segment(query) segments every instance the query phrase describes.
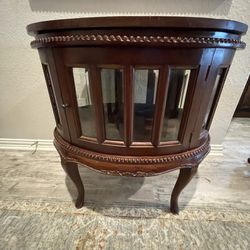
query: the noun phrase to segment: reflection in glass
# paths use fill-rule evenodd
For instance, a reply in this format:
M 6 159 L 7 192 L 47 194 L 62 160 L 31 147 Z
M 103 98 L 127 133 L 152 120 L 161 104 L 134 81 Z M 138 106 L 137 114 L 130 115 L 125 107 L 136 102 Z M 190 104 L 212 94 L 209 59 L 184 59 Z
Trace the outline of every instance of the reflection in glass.
M 75 86 L 76 95 L 79 115 L 82 133 L 84 136 L 91 137 L 96 137 L 96 132 L 95 115 L 94 108 L 91 99 L 90 89 L 90 85 L 88 71 L 86 68 L 73 68 L 73 74 Z
M 134 133 L 133 137 L 134 141 L 138 141 L 142 142 L 146 141 L 151 142 L 151 134 L 152 130 L 154 113 L 156 94 L 159 74 L 159 70 L 151 69 L 136 69 L 134 72 Z
M 205 116 L 203 128 L 207 128 L 208 126 L 208 119 L 210 115 L 212 110 L 212 106 L 216 98 L 215 97 L 216 93 L 218 92 L 218 88 L 220 81 L 221 78 L 223 73 L 223 69 L 221 68 L 218 73 L 216 77 L 216 78 L 212 92 L 210 98 L 207 109 L 206 116 Z
M 169 82 L 168 93 L 166 103 L 163 125 L 161 136 L 161 141 L 165 141 L 178 140 L 178 135 L 184 107 L 190 75 L 191 70 L 179 69 L 172 69 L 170 72 L 170 77 Z
M 105 124 L 106 139 L 115 140 L 123 140 L 123 109 L 124 105 L 123 98 L 123 70 L 119 69 L 101 69 L 101 75 L 102 93 L 104 110 Z

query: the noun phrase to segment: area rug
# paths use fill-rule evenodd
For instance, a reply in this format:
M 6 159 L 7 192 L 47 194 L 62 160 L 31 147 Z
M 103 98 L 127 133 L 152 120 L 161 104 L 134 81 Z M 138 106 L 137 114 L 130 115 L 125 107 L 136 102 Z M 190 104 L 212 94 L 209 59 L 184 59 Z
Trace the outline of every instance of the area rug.
M 101 207 L 97 207 L 93 204 L 87 204 L 87 206 L 79 210 L 75 209 L 72 203 L 68 202 L 34 201 L 26 200 L 18 201 L 4 200 L 0 202 L 0 249 L 100 249 L 120 249 L 124 250 L 139 249 L 209 249 L 213 250 L 220 249 L 250 249 L 250 215 L 249 211 L 236 209 L 228 207 L 216 207 L 210 206 L 201 208 L 195 207 L 184 207 L 178 216 L 170 214 L 166 207 L 139 207 L 117 206 L 108 205 Z

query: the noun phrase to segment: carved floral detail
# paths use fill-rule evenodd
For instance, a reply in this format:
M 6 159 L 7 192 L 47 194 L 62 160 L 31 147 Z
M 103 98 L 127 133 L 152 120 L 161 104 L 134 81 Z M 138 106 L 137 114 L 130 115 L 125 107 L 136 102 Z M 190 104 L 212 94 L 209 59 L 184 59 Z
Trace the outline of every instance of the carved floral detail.
M 102 174 L 121 176 L 125 176 L 140 177 L 144 177 L 151 176 L 159 174 L 160 173 L 150 172 L 145 172 L 141 171 L 131 172 L 115 170 L 99 170 L 99 172 L 104 173 Z

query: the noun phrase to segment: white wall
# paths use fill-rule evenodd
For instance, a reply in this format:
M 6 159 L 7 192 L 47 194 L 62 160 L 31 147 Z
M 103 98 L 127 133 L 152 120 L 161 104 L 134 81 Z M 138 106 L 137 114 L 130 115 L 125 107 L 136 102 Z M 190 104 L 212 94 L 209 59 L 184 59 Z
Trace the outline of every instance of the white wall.
M 224 0 L 182 0 L 178 1 L 174 0 L 144 0 L 136 1 L 94 0 L 90 1 L 84 0 L 45 0 L 41 1 L 37 0 L 24 1 L 12 0 L 2 0 L 0 3 L 0 19 L 1 23 L 0 40 L 0 138 L 52 139 L 52 134 L 54 122 L 46 88 L 37 51 L 31 49 L 29 43 L 33 39 L 26 34 L 26 25 L 35 22 L 51 19 L 70 18 L 74 17 L 120 15 L 179 15 L 224 18 L 233 19 L 247 23 L 250 23 L 250 1 L 240 0 L 234 0 L 230 1 Z M 236 106 L 241 94 L 249 73 L 250 57 L 250 33 L 242 38 L 248 45 L 247 50 L 237 52 L 222 94 L 214 119 L 211 129 L 212 143 L 217 144 L 221 143 L 227 130 Z

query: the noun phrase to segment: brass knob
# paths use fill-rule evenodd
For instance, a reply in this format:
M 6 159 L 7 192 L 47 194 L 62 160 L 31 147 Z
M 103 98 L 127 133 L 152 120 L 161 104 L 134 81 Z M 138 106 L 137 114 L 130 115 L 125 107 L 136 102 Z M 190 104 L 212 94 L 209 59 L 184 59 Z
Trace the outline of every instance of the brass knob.
M 69 104 L 68 103 L 64 103 L 60 106 L 63 108 L 65 108 L 69 107 Z

